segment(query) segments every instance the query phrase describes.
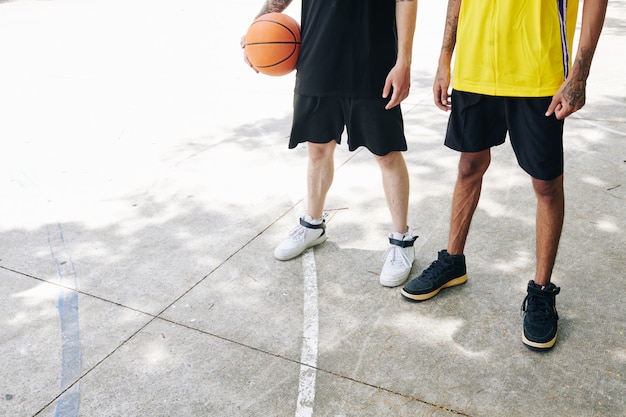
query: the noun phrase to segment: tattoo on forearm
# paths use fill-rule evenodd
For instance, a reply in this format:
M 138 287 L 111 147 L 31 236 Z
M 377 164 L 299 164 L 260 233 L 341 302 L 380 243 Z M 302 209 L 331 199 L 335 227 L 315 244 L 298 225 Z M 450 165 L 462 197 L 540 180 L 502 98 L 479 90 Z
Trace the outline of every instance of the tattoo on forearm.
M 572 67 L 572 78 L 565 86 L 563 92 L 564 100 L 573 108 L 580 109 L 585 105 L 586 97 L 586 81 L 589 75 L 591 63 L 593 55 L 593 51 L 587 48 L 582 47 L 577 55 Z
M 454 50 L 456 42 L 458 22 L 459 17 L 458 12 L 458 7 L 456 7 L 456 2 L 451 0 L 448 4 L 448 8 L 446 20 L 446 26 L 444 30 L 444 37 L 442 45 L 442 50 L 452 53 Z
M 284 11 L 286 7 L 290 4 L 292 0 L 267 0 L 259 14 L 260 15 L 273 12 L 280 12 Z
M 577 81 L 586 81 L 589 75 L 591 63 L 593 52 L 588 49 L 583 47 L 580 51 L 579 56 L 577 56 L 574 63 L 576 78 Z

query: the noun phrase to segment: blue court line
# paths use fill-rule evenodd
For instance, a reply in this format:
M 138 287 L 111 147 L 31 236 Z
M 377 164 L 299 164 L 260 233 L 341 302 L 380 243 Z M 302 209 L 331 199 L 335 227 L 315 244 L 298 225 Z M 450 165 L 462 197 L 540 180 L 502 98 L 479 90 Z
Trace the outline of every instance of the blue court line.
M 77 276 L 75 268 L 70 256 L 67 254 L 63 232 L 60 224 L 57 224 L 57 231 L 51 231 L 48 227 L 48 241 L 52 257 L 55 262 L 59 279 L 60 289 L 57 308 L 59 312 L 61 327 L 61 351 L 62 355 L 60 392 L 63 392 L 57 403 L 55 417 L 78 417 L 80 402 L 80 384 L 78 380 L 82 370 L 82 356 L 80 342 L 79 313 L 79 306 L 77 288 Z

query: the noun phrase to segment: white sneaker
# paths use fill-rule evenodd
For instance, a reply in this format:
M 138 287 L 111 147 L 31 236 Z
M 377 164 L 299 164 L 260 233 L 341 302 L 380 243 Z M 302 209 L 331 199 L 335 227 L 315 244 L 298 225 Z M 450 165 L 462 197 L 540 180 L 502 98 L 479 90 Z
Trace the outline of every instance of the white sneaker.
M 321 224 L 312 224 L 305 220 L 305 216 L 300 217 L 300 224 L 290 231 L 288 238 L 281 242 L 274 250 L 274 257 L 279 260 L 285 261 L 294 258 L 302 253 L 307 249 L 322 243 L 327 240 L 327 235 L 325 231 L 325 219 L 323 216 Z M 306 216 L 307 220 L 311 221 L 310 216 Z
M 413 245 L 418 236 L 413 236 L 407 233 L 403 235 L 396 233 L 392 233 L 389 237 L 390 245 L 384 256 L 384 262 L 380 278 L 381 285 L 388 287 L 395 287 L 404 283 L 410 274 L 415 255 Z

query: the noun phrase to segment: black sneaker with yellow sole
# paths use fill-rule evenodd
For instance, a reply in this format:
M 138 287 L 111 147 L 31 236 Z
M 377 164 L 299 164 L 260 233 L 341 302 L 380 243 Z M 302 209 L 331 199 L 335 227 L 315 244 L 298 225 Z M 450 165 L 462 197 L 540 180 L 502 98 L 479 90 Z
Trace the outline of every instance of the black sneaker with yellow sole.
M 560 288 L 551 283 L 544 287 L 536 284 L 532 280 L 528 282 L 527 295 L 522 303 L 523 321 L 523 327 L 522 342 L 529 348 L 533 350 L 544 351 L 552 348 L 556 344 L 558 325 L 557 327 L 558 315 L 555 303 L 555 297 L 560 292 Z
M 417 277 L 410 281 L 401 291 L 402 296 L 411 301 L 423 301 L 431 298 L 438 294 L 441 289 L 463 284 L 467 281 L 467 277 L 465 259 L 464 255 L 449 255 L 447 250 L 443 250 L 438 253 L 438 259 L 435 261 Z

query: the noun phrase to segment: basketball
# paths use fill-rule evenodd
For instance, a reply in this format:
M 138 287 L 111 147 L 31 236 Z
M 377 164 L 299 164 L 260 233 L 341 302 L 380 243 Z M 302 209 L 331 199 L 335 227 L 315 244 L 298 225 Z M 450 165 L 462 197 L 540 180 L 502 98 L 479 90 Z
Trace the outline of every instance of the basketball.
M 288 15 L 280 13 L 268 13 L 257 18 L 248 29 L 245 39 L 245 50 L 248 60 L 257 71 L 272 76 L 279 76 L 287 74 L 295 69 L 301 44 L 300 29 L 298 22 Z

